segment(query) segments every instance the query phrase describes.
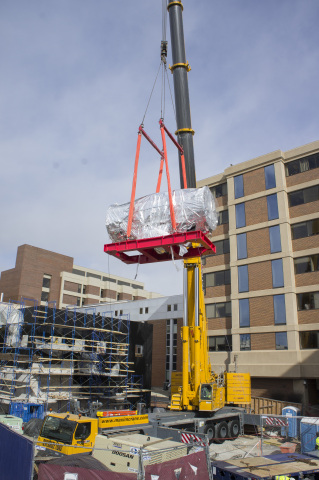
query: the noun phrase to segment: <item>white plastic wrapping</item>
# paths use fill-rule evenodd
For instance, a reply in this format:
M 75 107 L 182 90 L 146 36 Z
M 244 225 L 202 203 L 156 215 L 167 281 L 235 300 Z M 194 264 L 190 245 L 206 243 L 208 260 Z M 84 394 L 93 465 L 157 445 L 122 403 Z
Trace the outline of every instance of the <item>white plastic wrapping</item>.
M 207 186 L 199 188 L 177 190 L 172 192 L 173 203 L 176 222 L 176 232 L 181 233 L 192 230 L 200 230 L 206 233 L 212 232 L 217 226 L 218 219 L 216 211 L 214 198 L 209 188 Z M 168 192 L 156 193 L 140 198 L 135 201 L 133 218 L 130 239 L 141 239 L 168 235 L 174 233 L 171 221 Z M 106 218 L 106 227 L 109 235 L 112 242 L 118 242 L 126 240 L 130 203 L 120 205 L 116 204 L 110 206 L 107 211 Z

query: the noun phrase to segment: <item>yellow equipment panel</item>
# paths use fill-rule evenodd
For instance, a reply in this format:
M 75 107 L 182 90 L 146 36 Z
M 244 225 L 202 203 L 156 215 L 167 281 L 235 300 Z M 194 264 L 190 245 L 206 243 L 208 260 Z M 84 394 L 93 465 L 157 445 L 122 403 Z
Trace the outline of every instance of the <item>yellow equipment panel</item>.
M 236 404 L 251 404 L 251 382 L 249 373 L 225 373 L 226 399 L 227 404 L 231 403 Z

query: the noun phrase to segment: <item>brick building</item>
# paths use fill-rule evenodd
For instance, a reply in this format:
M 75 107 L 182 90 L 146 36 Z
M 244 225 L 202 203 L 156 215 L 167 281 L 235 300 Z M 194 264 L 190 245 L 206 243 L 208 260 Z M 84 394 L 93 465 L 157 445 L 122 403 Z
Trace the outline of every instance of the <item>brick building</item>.
M 143 283 L 72 264 L 74 258 L 28 245 L 18 246 L 15 268 L 1 272 L 0 285 L 0 292 L 3 296 L 3 301 L 19 301 L 24 300 L 27 305 L 31 305 L 36 301 L 42 304 L 55 301 L 58 308 L 64 308 L 68 305 L 75 305 L 80 306 L 112 301 L 131 300 L 159 297 L 161 295 L 146 291 Z
M 219 215 L 219 224 L 213 234 L 213 240 L 217 248 L 217 254 L 206 258 L 203 263 L 206 309 L 208 321 L 209 345 L 212 363 L 217 372 L 225 366 L 232 369 L 237 365 L 238 371 L 249 371 L 252 376 L 253 393 L 257 395 L 303 400 L 307 403 L 318 404 L 319 352 L 319 147 L 319 141 L 285 152 L 277 151 L 228 168 L 223 173 L 198 182 L 198 186 L 208 185 L 216 197 Z

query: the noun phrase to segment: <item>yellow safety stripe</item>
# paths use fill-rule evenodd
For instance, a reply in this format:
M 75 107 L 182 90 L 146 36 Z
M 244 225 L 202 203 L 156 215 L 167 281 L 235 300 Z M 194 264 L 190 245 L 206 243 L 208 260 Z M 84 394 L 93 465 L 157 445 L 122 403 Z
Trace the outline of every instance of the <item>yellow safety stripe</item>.
M 176 129 L 175 135 L 178 135 L 180 133 L 192 133 L 193 136 L 195 133 L 195 131 L 193 129 L 189 128 L 182 128 L 177 130 Z
M 167 9 L 168 11 L 170 7 L 174 5 L 179 5 L 182 9 L 183 12 L 183 6 L 181 1 L 174 1 L 170 3 L 169 3 L 167 7 Z
M 177 63 L 171 66 L 169 64 L 169 68 L 172 74 L 174 70 L 177 67 L 181 67 L 186 68 L 186 69 L 188 73 L 191 69 L 191 68 L 188 62 L 184 63 Z

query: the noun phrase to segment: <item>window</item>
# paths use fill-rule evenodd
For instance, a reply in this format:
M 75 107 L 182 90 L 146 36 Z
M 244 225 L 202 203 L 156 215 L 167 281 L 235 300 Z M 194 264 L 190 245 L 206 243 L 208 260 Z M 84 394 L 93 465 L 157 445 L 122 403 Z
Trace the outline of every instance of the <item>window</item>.
M 220 225 L 229 223 L 228 213 L 228 209 L 227 209 L 225 210 L 224 210 L 217 212 L 218 218 L 218 226 Z
M 74 269 L 73 268 L 72 273 L 78 275 L 86 277 L 85 276 L 85 271 L 77 270 L 78 269 Z
M 104 281 L 116 283 L 116 280 L 112 278 L 103 276 L 102 279 Z
M 95 278 L 101 280 L 101 276 L 93 273 L 87 272 L 87 277 Z
M 246 227 L 245 210 L 245 203 L 240 203 L 235 206 L 236 216 L 236 228 Z
M 264 168 L 265 178 L 265 185 L 266 189 L 271 189 L 276 187 L 276 182 L 275 173 L 274 164 L 273 164 Z
M 47 275 L 44 275 L 43 280 L 42 288 L 46 288 L 50 289 L 51 276 Z
M 80 284 L 78 284 L 77 293 L 81 293 L 82 289 L 82 285 Z
M 214 255 L 219 255 L 228 253 L 230 252 L 229 239 L 225 239 L 220 241 L 214 242 L 214 244 L 216 247 L 216 254 Z
M 319 292 L 306 292 L 304 293 L 298 294 L 297 297 L 298 310 L 306 310 L 319 309 Z
M 270 248 L 271 253 L 281 252 L 282 249 L 281 246 L 280 227 L 281 226 L 277 225 L 269 228 Z
M 302 222 L 291 226 L 292 236 L 293 240 L 297 240 L 296 239 L 308 237 L 314 235 L 318 235 L 319 233 L 319 219 L 316 219 L 305 222 Z
M 167 311 L 170 312 L 171 310 L 171 305 L 167 305 Z
M 276 332 L 275 334 L 276 346 L 276 350 L 287 350 L 288 348 L 287 336 L 287 332 Z
M 86 292 L 86 285 L 83 285 L 82 294 L 84 295 Z M 102 290 L 101 291 L 102 293 Z
M 123 315 L 123 310 L 120 310 L 119 314 L 120 312 L 120 315 Z
M 244 234 L 238 234 L 237 237 L 237 258 L 238 260 L 242 259 L 247 258 L 247 237 L 246 233 L 242 233 Z
M 300 341 L 300 348 L 303 349 L 318 349 L 319 347 L 319 331 L 305 331 L 299 333 Z
M 87 422 L 83 423 L 79 423 L 77 426 L 75 433 L 74 438 L 78 440 L 80 439 L 83 440 L 89 437 L 91 433 L 91 424 L 90 422 Z
M 41 301 L 46 302 L 48 301 L 49 297 L 49 292 L 43 291 L 41 293 Z
M 293 207 L 298 205 L 305 204 L 319 200 L 319 185 L 318 185 L 304 189 L 295 191 L 288 194 L 289 203 L 289 207 Z
M 225 183 L 211 187 L 210 189 L 215 198 L 218 198 L 222 196 L 227 195 L 227 184 L 225 181 Z
M 240 198 L 244 196 L 244 190 L 243 175 L 239 175 L 234 177 L 234 187 L 235 199 Z
M 250 318 L 249 303 L 249 299 L 240 299 L 239 302 L 239 323 L 240 327 L 249 327 L 250 325 Z
M 102 289 L 101 288 L 100 296 L 102 299 L 105 295 L 105 291 Z M 83 293 L 85 293 L 84 291 Z
M 316 154 L 310 155 L 300 159 L 290 162 L 286 164 L 286 176 L 290 176 L 310 170 L 314 169 L 319 167 L 319 155 L 317 152 Z
M 142 357 L 143 355 L 143 346 L 141 345 L 135 345 L 135 356 L 138 357 Z
M 250 334 L 240 334 L 240 350 L 243 351 L 250 351 L 251 349 L 251 343 Z
M 272 269 L 272 278 L 273 288 L 277 288 L 282 287 L 284 286 L 283 267 L 282 259 L 280 258 L 281 259 L 273 260 L 271 261 Z
M 267 196 L 267 204 L 268 216 L 268 220 L 272 220 L 277 219 L 279 218 L 278 205 L 277 198 L 277 194 L 275 194 Z
M 129 283 L 124 281 L 120 281 L 119 279 L 118 284 L 119 285 L 126 286 L 130 287 L 132 285 Z
M 230 270 L 228 269 L 229 270 L 224 270 L 206 274 L 205 273 L 203 279 L 204 289 L 208 287 L 212 287 L 231 284 L 230 283 Z
M 314 255 L 294 259 L 295 274 L 301 274 L 310 272 L 314 272 L 319 270 L 319 255 L 318 254 Z
M 238 266 L 238 289 L 239 293 L 245 292 L 249 291 L 248 272 L 248 265 Z
M 81 306 L 81 298 L 77 298 L 77 306 Z
M 143 308 L 140 308 L 139 311 L 140 314 L 143 314 Z
M 221 303 L 210 304 L 206 304 L 206 317 L 209 318 L 218 318 L 231 317 L 231 302 L 219 302 Z
M 133 284 L 130 286 L 134 289 L 140 289 L 143 287 L 141 285 Z
M 178 309 L 178 305 L 176 304 L 174 304 L 174 311 L 177 311 Z
M 208 337 L 208 347 L 210 352 L 228 351 L 232 351 L 232 336 L 230 335 L 224 335 L 226 336 L 222 336 Z
M 147 308 L 149 307 L 145 307 L 145 314 L 148 314 L 149 309 Z
M 283 295 L 277 295 L 273 296 L 274 316 L 274 323 L 275 325 L 286 324 L 286 318 L 285 299 L 285 295 L 281 294 Z
M 176 372 L 177 364 L 177 320 L 175 319 L 173 320 L 167 320 L 166 323 L 166 381 L 170 380 L 169 376 L 170 370 L 170 363 L 172 366 L 172 370 Z M 172 350 L 171 348 L 172 345 Z

